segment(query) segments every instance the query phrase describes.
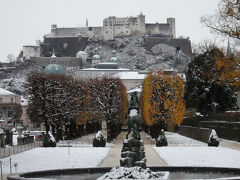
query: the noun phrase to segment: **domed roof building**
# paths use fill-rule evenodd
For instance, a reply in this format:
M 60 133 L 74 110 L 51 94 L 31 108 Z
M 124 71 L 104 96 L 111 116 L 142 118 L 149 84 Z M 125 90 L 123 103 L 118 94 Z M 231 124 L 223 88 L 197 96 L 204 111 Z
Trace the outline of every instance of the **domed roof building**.
M 47 65 L 44 69 L 44 73 L 47 75 L 53 74 L 56 75 L 65 75 L 67 73 L 65 69 L 62 65 L 58 64 L 56 64 L 56 56 L 54 52 L 53 51 L 53 55 L 51 57 L 51 64 Z
M 96 47 L 95 52 L 95 54 L 92 58 L 92 63 L 93 65 L 97 65 L 97 64 L 101 63 L 101 57 L 102 56 L 98 55 L 98 50 Z
M 99 55 L 94 55 L 92 58 L 92 60 L 94 60 L 98 61 L 99 60 L 100 62 L 101 58 Z
M 116 52 L 115 49 L 112 53 L 112 56 L 110 62 L 113 63 L 118 63 L 118 58 L 116 56 Z
M 44 73 L 48 75 L 52 74 L 59 75 L 65 75 L 66 73 L 66 71 L 64 67 L 58 64 L 49 64 L 49 65 L 45 67 L 44 72 Z

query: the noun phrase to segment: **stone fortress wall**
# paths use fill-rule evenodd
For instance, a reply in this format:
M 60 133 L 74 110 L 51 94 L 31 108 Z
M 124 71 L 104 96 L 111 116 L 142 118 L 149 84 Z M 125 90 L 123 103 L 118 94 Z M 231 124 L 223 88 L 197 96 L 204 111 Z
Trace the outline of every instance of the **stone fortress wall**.
M 103 26 L 99 27 L 88 27 L 87 23 L 86 27 L 66 28 L 58 28 L 56 24 L 52 25 L 50 34 L 45 35 L 46 38 L 55 37 L 68 37 L 70 36 L 75 37 L 79 36 L 88 37 L 92 39 L 101 40 L 112 40 L 116 37 L 120 37 L 132 35 L 143 35 L 147 34 L 152 35 L 156 35 L 166 37 L 175 38 L 176 35 L 175 30 L 175 18 L 168 18 L 166 23 L 160 23 L 150 24 L 145 22 L 145 15 L 141 14 L 136 17 L 120 17 L 111 16 L 103 20 Z

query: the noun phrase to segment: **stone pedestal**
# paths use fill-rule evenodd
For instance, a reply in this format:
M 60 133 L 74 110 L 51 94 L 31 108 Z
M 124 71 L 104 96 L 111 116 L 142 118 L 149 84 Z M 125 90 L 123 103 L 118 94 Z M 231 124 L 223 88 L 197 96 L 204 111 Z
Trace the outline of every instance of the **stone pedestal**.
M 146 168 L 146 162 L 144 148 L 144 144 L 143 140 L 139 140 L 132 138 L 128 139 L 124 139 L 123 146 L 121 154 L 120 165 L 126 167 L 131 167 L 138 166 L 144 168 Z

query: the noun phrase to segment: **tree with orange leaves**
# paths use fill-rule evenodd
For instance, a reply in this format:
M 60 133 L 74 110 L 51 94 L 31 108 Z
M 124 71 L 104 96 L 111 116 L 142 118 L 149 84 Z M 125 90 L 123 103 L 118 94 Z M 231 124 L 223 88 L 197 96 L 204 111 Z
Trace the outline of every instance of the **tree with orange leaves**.
M 238 90 L 239 92 L 240 84 L 240 60 L 238 59 L 232 59 L 228 56 L 217 60 L 216 63 L 216 68 L 218 72 L 219 78 L 220 83 L 224 83 L 222 82 L 229 84 L 232 88 L 233 86 L 234 90 Z
M 184 84 L 183 79 L 176 75 L 169 76 L 171 75 L 155 74 L 150 74 L 144 79 L 143 90 L 141 96 L 141 109 L 142 117 L 146 125 L 150 127 L 152 137 L 156 138 L 159 134 L 161 129 L 166 128 L 164 124 L 172 124 L 172 125 L 181 123 L 184 117 L 185 113 L 185 103 L 183 99 L 184 93 Z

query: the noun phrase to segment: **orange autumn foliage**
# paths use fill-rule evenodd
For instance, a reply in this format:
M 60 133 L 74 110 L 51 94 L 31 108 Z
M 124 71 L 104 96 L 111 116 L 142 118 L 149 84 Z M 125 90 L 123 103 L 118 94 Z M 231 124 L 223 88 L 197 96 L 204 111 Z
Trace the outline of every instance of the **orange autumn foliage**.
M 149 74 L 145 79 L 143 84 L 143 88 L 141 96 L 141 110 L 143 119 L 145 123 L 149 126 L 151 126 L 160 122 L 171 122 L 174 124 L 180 124 L 184 117 L 186 111 L 185 106 L 185 101 L 183 100 L 184 92 L 184 82 L 180 77 L 176 75 L 170 76 L 171 75 L 155 74 Z
M 223 57 L 225 58 L 217 59 L 216 62 L 216 67 L 218 72 L 219 78 L 219 82 L 222 83 L 226 83 L 228 84 L 236 90 L 239 90 L 240 84 L 240 60 L 233 60 L 228 57 Z

